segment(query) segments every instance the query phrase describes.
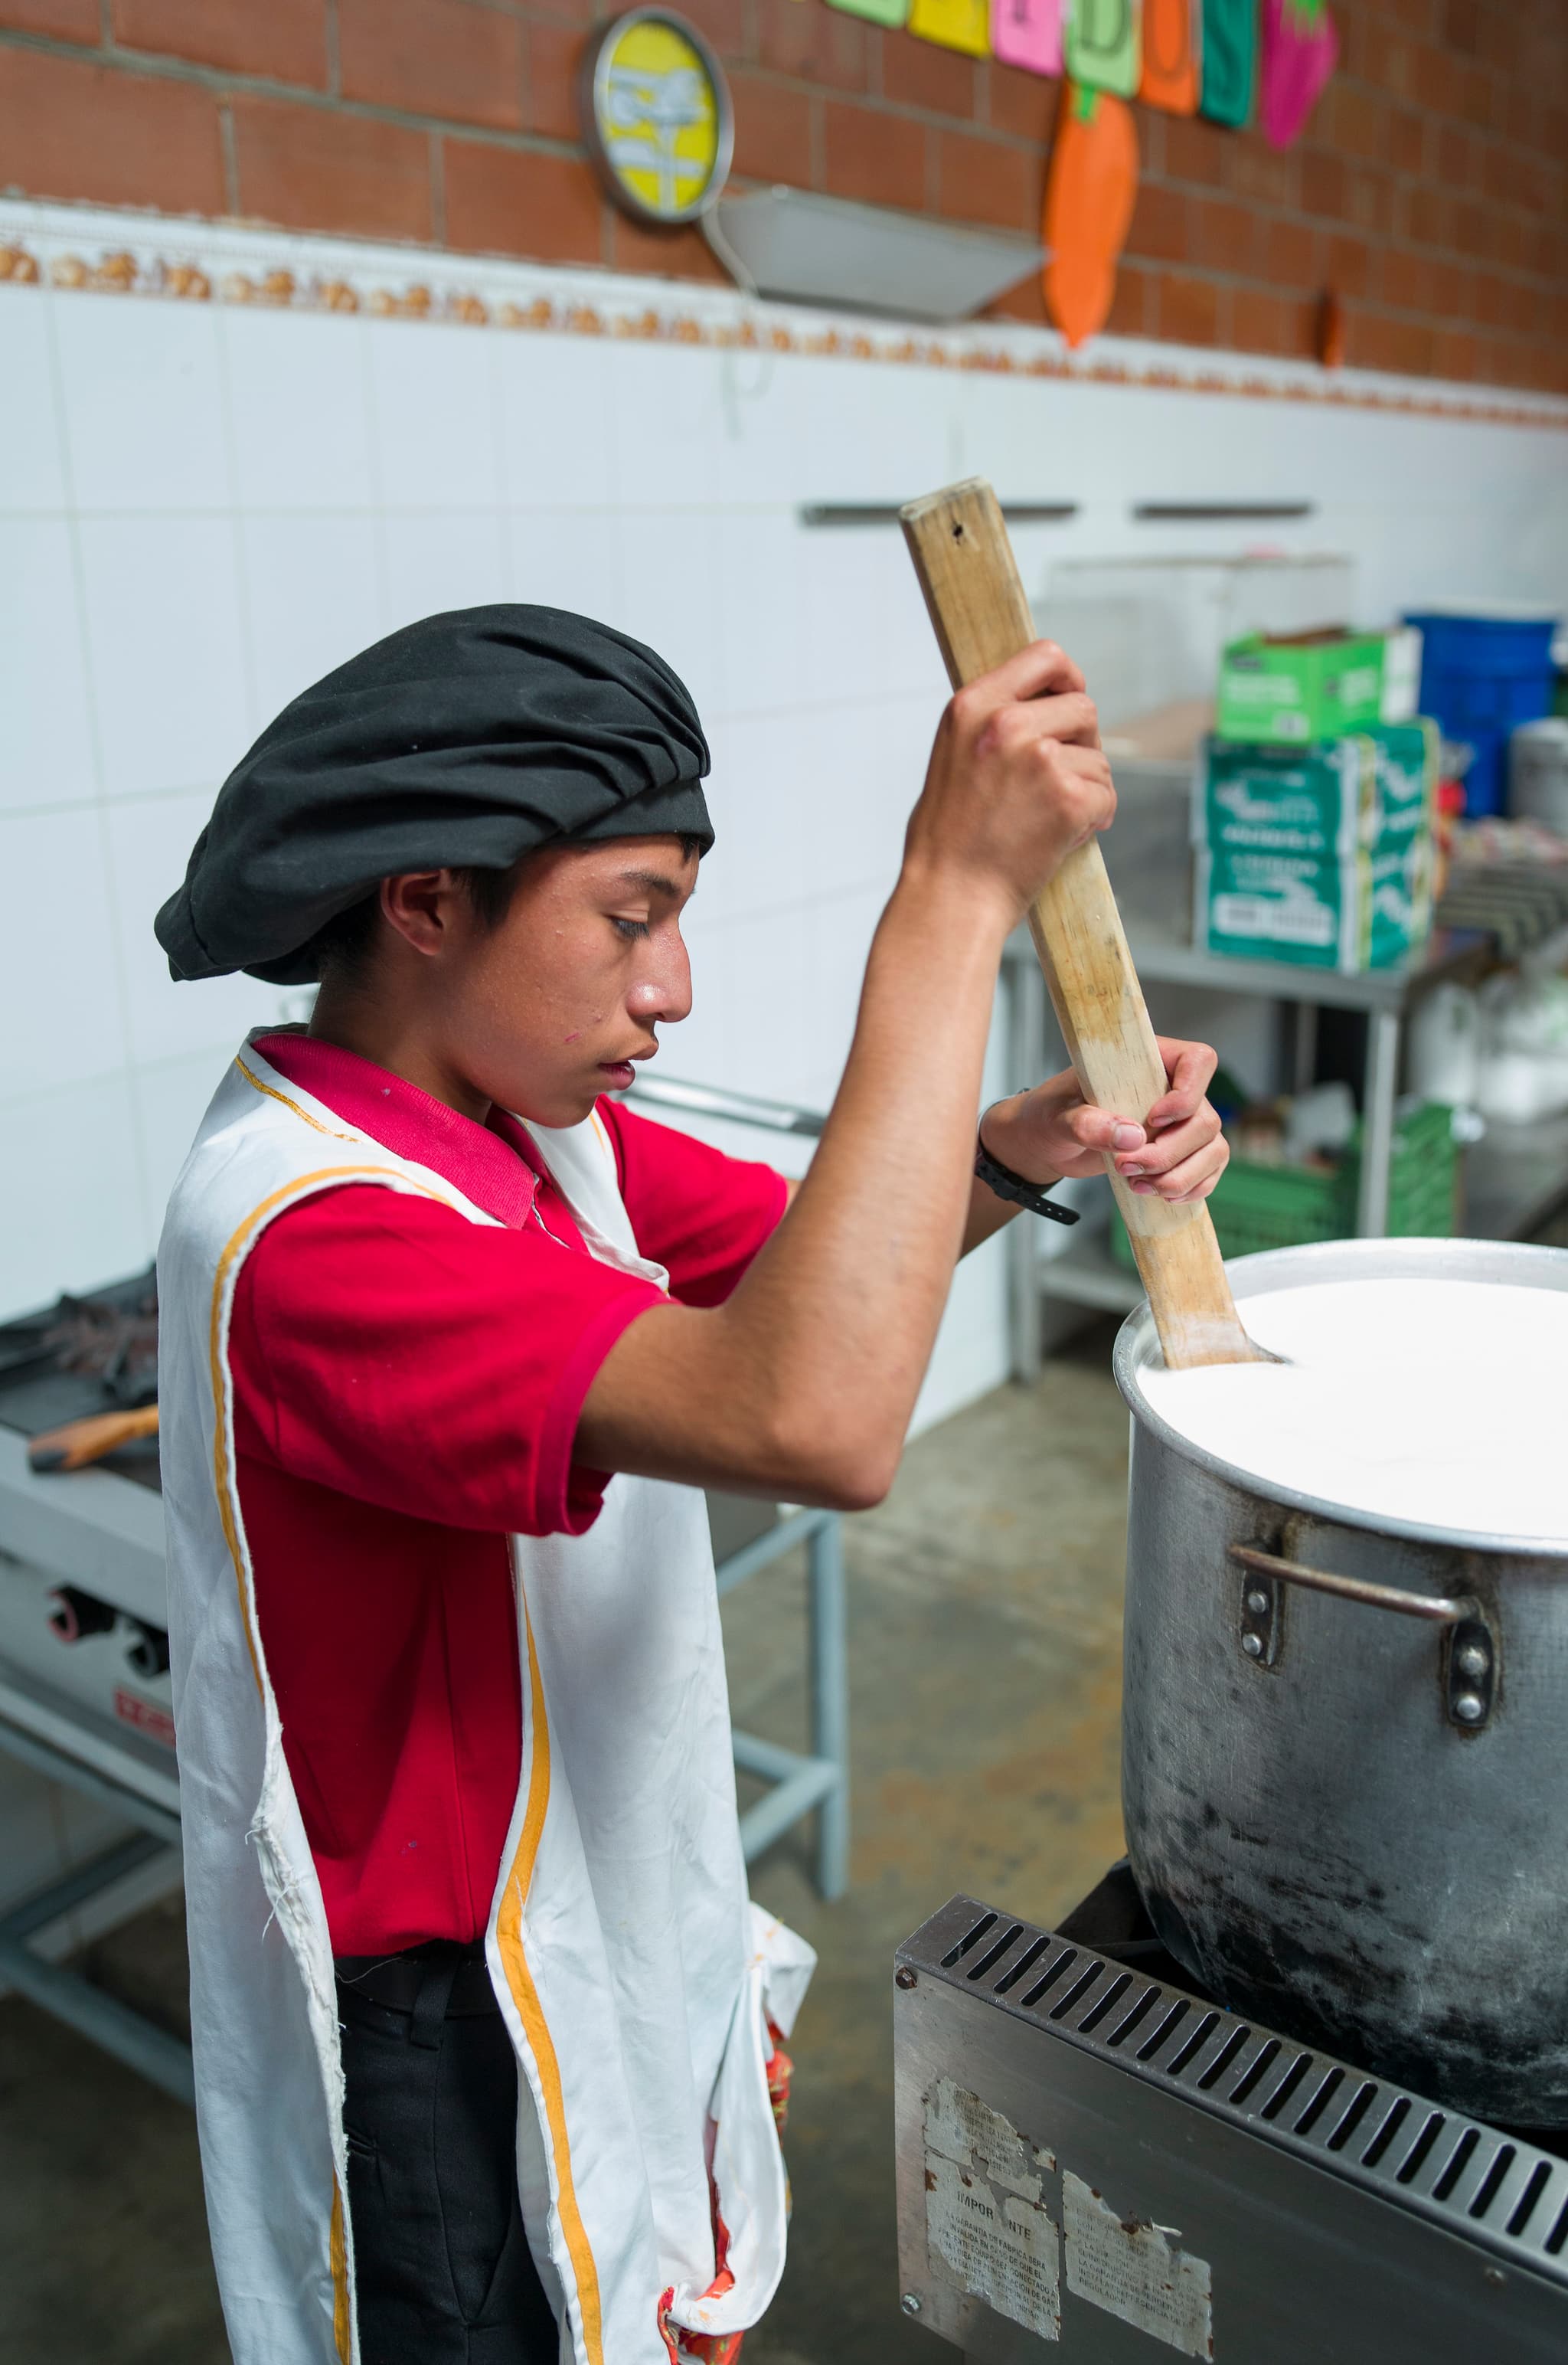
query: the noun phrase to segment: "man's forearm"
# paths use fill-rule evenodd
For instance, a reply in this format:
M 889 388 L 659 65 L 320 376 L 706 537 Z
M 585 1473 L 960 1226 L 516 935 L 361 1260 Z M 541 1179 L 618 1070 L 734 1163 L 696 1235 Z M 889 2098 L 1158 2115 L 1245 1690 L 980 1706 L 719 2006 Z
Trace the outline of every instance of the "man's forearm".
M 1019 1205 L 998 1198 L 978 1176 L 972 1178 L 959 1261 L 1006 1226 L 1023 1211 Z M 797 1198 L 801 1185 L 798 1179 L 786 1178 L 786 1208 Z M 1049 1178 L 1042 1178 L 1042 1187 L 1048 1187 Z
M 1012 916 L 1004 899 L 963 881 L 918 872 L 902 877 L 877 930 L 848 1063 L 812 1164 L 782 1223 L 725 1307 L 710 1312 L 658 1307 L 624 1333 L 590 1392 L 577 1436 L 580 1457 L 594 1464 L 846 1502 L 876 1499 L 890 1479 L 935 1335 L 955 1264 L 973 1219 L 972 1144 L 1000 951 Z

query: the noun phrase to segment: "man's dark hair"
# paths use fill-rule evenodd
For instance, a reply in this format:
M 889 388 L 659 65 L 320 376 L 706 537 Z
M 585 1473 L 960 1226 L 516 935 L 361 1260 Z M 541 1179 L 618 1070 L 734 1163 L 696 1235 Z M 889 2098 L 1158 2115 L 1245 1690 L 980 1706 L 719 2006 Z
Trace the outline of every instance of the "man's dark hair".
M 330 976 L 352 981 L 364 972 L 375 937 L 379 911 L 379 886 L 336 915 L 317 935 L 312 944 L 318 981 L 325 981 Z M 530 856 L 525 855 L 506 869 L 487 866 L 454 866 L 452 874 L 465 892 L 482 927 L 488 933 L 500 925 L 508 913 L 520 875 Z M 704 841 L 694 835 L 680 835 L 684 859 L 701 853 Z

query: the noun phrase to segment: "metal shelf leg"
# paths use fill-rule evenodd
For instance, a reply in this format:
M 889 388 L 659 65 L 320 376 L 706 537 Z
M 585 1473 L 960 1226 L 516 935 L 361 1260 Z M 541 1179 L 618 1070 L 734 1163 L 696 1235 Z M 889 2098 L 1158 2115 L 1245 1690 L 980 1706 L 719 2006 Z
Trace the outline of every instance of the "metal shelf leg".
M 808 1545 L 812 1753 L 838 1767 L 837 1780 L 823 1798 L 818 1810 L 818 1889 L 830 1901 L 843 1895 L 848 1881 L 849 1836 L 848 1684 L 842 1522 L 836 1516 L 824 1520 L 811 1536 Z
M 1357 1214 L 1357 1232 L 1360 1237 L 1383 1237 L 1386 1232 L 1400 1039 L 1400 1018 L 1397 1011 L 1369 1012 L 1363 1109 L 1361 1165 Z
M 137 1833 L 85 1866 L 80 1866 L 14 1905 L 0 1921 L 0 1976 L 11 1988 L 189 2106 L 195 2099 L 190 2047 L 127 2004 L 97 1988 L 79 1973 L 59 1967 L 37 1955 L 26 1941 L 163 1851 L 166 1844 L 150 1833 Z

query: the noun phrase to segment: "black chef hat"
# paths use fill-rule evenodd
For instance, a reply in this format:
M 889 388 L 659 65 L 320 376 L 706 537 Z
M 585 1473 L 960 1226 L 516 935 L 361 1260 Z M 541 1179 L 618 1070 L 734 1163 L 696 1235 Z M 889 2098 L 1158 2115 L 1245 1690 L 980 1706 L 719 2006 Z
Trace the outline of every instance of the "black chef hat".
M 714 836 L 700 783 L 710 755 L 689 692 L 668 666 L 644 645 L 566 611 L 498 604 L 437 614 L 386 637 L 292 701 L 226 780 L 190 858 L 185 883 L 159 912 L 154 926 L 176 980 L 245 971 L 274 983 L 308 982 L 317 974 L 311 942 L 330 919 L 364 897 L 383 877 L 449 866 L 506 869 L 542 843 L 667 833 L 694 837 L 705 852 Z

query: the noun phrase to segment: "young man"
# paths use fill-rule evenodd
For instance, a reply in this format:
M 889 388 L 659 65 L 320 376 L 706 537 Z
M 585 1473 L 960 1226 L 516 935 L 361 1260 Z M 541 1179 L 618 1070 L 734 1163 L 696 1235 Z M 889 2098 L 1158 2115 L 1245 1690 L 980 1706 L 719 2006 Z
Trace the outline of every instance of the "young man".
M 683 686 L 646 648 L 558 611 L 499 607 L 435 617 L 382 643 L 293 702 L 231 776 L 158 927 L 174 974 L 321 981 L 311 1028 L 253 1037 L 223 1081 L 174 1191 L 160 1257 L 162 1435 L 201 2141 L 215 2252 L 236 2365 L 653 2364 L 731 2358 L 781 2272 L 787 2196 L 770 2105 L 811 1951 L 746 1901 L 703 1485 L 854 1509 L 881 1498 L 894 1473 L 957 1258 L 1015 1211 L 975 1175 L 981 1062 L 1002 940 L 1067 850 L 1109 822 L 1114 799 L 1080 674 L 1049 644 L 1036 646 L 948 705 L 869 961 L 853 1050 L 809 1176 L 800 1187 L 627 1114 L 612 1099 L 691 1002 L 680 915 L 712 835 L 700 786 L 708 751 Z M 1038 1186 L 1114 1158 L 1138 1188 L 1183 1198 L 1210 1190 L 1225 1160 L 1201 1046 L 1164 1045 L 1171 1090 L 1144 1126 L 1084 1106 L 1069 1075 L 997 1105 L 981 1122 L 988 1172 Z

